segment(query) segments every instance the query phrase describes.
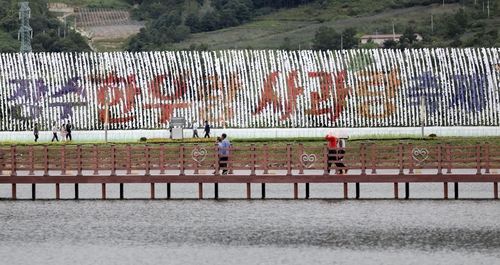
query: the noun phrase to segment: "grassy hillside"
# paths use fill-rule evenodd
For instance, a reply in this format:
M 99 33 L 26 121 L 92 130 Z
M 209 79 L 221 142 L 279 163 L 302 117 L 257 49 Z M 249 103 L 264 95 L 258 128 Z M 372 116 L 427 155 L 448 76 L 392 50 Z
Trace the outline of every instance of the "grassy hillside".
M 192 49 L 202 44 L 211 50 L 228 49 L 281 49 L 285 44 L 292 49 L 310 49 L 316 32 L 322 26 L 333 27 L 338 33 L 349 27 L 355 27 L 358 33 L 358 37 L 367 34 L 389 34 L 393 32 L 393 26 L 396 33 L 403 33 L 406 28 L 411 27 L 424 38 L 423 46 L 432 47 L 465 46 L 481 45 L 469 41 L 474 38 L 478 38 L 489 31 L 497 31 L 500 26 L 500 4 L 491 0 L 490 18 L 487 17 L 487 8 L 483 8 L 483 2 L 474 0 L 446 0 L 443 6 L 441 1 L 433 0 L 326 0 L 291 8 L 284 8 L 268 11 L 266 15 L 255 16 L 250 20 L 238 26 L 207 32 L 193 33 L 186 39 L 180 42 L 164 45 L 165 49 Z M 449 18 L 455 15 L 460 8 L 464 10 L 469 19 L 466 31 L 453 40 L 445 37 L 445 32 L 449 22 Z M 72 6 L 105 7 L 109 6 L 131 8 L 133 3 L 138 1 L 126 0 L 112 0 L 108 1 L 94 0 L 46 0 L 50 2 L 62 2 Z M 106 51 L 119 50 L 121 39 L 101 45 L 101 49 Z M 186 7 L 176 11 L 181 13 L 183 18 L 197 6 L 190 3 L 188 11 Z M 210 4 L 211 0 L 205 0 L 203 5 L 199 5 L 198 14 Z M 489 45 L 500 46 L 500 40 Z
M 425 36 L 428 41 L 433 40 L 433 46 L 447 46 L 450 41 L 445 40 L 438 32 L 443 30 L 445 20 L 445 16 L 450 16 L 463 7 L 459 4 L 416 6 L 398 9 L 392 9 L 382 6 L 385 1 L 375 1 L 369 6 L 375 6 L 372 14 L 350 16 L 342 9 L 334 11 L 336 6 L 332 4 L 320 9 L 318 4 L 285 10 L 272 14 L 256 18 L 255 21 L 236 27 L 208 33 L 194 34 L 188 39 L 174 46 L 180 49 L 186 49 L 193 44 L 205 43 L 209 45 L 211 50 L 242 48 L 265 49 L 275 49 L 280 47 L 287 37 L 294 49 L 310 49 L 316 31 L 322 26 L 333 27 L 337 32 L 341 32 L 348 27 L 356 27 L 360 36 L 366 34 L 392 34 L 394 24 L 395 33 L 402 33 L 406 27 L 411 26 L 424 29 L 424 32 L 417 32 Z M 500 28 L 500 19 L 488 19 L 488 28 Z M 472 30 L 464 34 L 463 38 L 473 36 L 476 32 Z M 433 17 L 434 27 L 434 36 L 432 33 L 431 16 Z

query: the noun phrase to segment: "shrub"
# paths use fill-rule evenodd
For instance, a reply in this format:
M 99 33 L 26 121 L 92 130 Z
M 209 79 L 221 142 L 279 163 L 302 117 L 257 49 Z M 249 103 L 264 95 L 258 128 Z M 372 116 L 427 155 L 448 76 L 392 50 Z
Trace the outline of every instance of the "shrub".
M 146 142 L 147 140 L 147 138 L 145 137 L 141 137 L 140 140 L 142 142 Z

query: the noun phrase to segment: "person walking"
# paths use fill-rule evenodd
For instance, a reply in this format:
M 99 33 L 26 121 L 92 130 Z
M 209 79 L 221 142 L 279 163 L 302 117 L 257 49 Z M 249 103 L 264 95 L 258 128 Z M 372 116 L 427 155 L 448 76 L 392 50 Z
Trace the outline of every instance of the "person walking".
M 58 128 L 55 121 L 54 123 L 53 121 L 52 133 L 53 131 L 53 137 L 51 141 L 52 143 L 54 140 L 54 138 L 57 142 L 59 141 L 58 138 L 57 134 L 58 130 Z
M 34 134 L 34 140 L 36 143 L 39 137 L 38 123 L 35 123 L 33 132 Z
M 230 142 L 227 138 L 227 136 L 224 132 L 221 136 L 221 143 L 220 148 L 226 149 L 224 150 L 219 150 L 223 152 L 222 153 L 220 152 L 218 153 L 223 155 L 220 158 L 223 164 L 220 164 L 221 167 L 227 167 L 227 162 L 224 161 L 228 161 L 230 152 L 229 153 L 229 148 L 231 148 L 232 147 Z M 222 175 L 226 175 L 228 174 L 228 170 L 227 168 L 222 171 Z
M 336 155 L 338 154 L 342 154 L 342 152 L 338 152 L 338 143 L 339 139 L 335 136 L 327 134 L 324 138 L 329 141 L 328 148 L 328 173 L 330 173 L 330 168 L 332 164 L 330 161 L 340 161 L 340 157 Z M 338 174 L 342 174 L 347 173 L 347 169 L 345 169 L 345 165 L 341 162 L 335 162 L 335 164 L 337 168 L 337 172 Z
M 193 121 L 193 138 L 199 138 L 198 134 L 197 130 L 198 132 L 198 125 L 197 121 Z
M 204 138 L 210 138 L 210 126 L 207 120 L 205 120 L 205 124 L 204 131 L 205 133 Z
M 69 138 L 69 141 L 72 141 L 72 134 L 71 136 L 72 129 L 72 125 L 70 121 L 68 119 L 66 126 L 66 128 L 65 128 L 67 135 L 66 133 L 66 137 L 67 141 Z
M 63 123 L 60 129 L 61 139 L 63 141 L 65 141 L 67 133 L 66 130 L 66 125 Z

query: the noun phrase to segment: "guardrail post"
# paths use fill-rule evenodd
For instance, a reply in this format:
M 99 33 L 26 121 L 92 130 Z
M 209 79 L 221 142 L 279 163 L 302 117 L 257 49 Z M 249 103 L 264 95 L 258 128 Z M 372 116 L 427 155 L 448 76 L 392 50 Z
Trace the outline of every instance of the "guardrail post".
M 406 182 L 405 185 L 405 199 L 409 199 L 410 195 L 410 187 L 408 182 Z
M 34 183 L 32 183 L 32 200 L 35 200 L 36 198 L 36 184 Z
M 82 171 L 82 147 L 81 145 L 77 145 L 77 176 L 83 176 Z
M 287 174 L 285 175 L 290 176 L 292 175 L 292 169 L 291 171 L 292 166 L 291 163 L 292 163 L 291 159 L 292 161 L 291 154 L 291 145 L 289 142 L 287 145 Z
M 150 176 L 150 147 L 147 143 L 145 146 L 145 176 Z
M 444 182 L 444 199 L 448 199 L 448 182 Z
M 251 145 L 251 176 L 256 176 L 256 172 L 255 174 L 256 168 L 256 162 L 255 145 L 253 142 Z
M 485 142 L 485 173 L 490 173 L 490 147 L 489 142 Z
M 375 143 L 372 143 L 371 146 L 372 147 L 371 150 L 371 162 L 372 170 L 371 174 L 377 174 L 376 169 L 376 148 Z
M 497 182 L 492 183 L 494 184 L 494 199 L 498 199 L 498 182 Z
M 167 183 L 167 199 L 170 199 L 171 197 L 171 183 Z
M 366 175 L 366 148 L 365 143 L 361 143 L 360 149 L 361 155 L 361 175 Z
M 446 144 L 446 151 L 447 167 L 447 172 L 445 173 L 450 174 L 452 173 L 451 168 L 451 147 L 449 142 L 447 143 Z
M 344 182 L 343 184 L 344 198 L 344 199 L 348 199 L 348 183 Z
M 481 175 L 481 145 L 478 141 L 476 144 L 476 166 L 477 170 L 476 175 Z
M 294 183 L 294 199 L 298 199 L 298 183 Z
M 115 152 L 115 144 L 111 144 L 110 149 L 110 158 L 111 172 L 110 176 L 116 176 L 116 169 Z
M 56 194 L 56 200 L 59 200 L 60 198 L 60 184 L 58 183 L 55 184 Z
M 101 185 L 102 189 L 102 199 L 105 200 L 106 198 L 106 183 L 102 183 Z
M 218 183 L 214 183 L 214 199 L 218 199 L 219 198 L 218 193 Z
M 408 147 L 409 161 L 409 174 L 413 174 L 414 173 L 413 170 L 413 157 L 412 150 L 413 152 L 413 147 L 412 143 L 408 143 Z M 407 197 L 406 198 L 407 200 Z
M 192 154 L 194 162 L 193 164 L 194 166 L 194 170 L 193 174 L 199 174 L 198 165 L 199 162 L 198 161 L 197 162 L 198 158 L 197 156 L 195 161 L 195 159 L 193 153 Z M 195 152 L 196 149 L 196 152 L 199 152 L 198 148 L 198 144 L 196 142 L 193 147 L 193 151 L 192 152 Z
M 203 199 L 203 183 L 199 183 L 199 199 Z
M 180 162 L 180 176 L 184 176 L 185 175 L 184 170 L 185 172 L 185 168 L 184 151 L 184 144 L 180 144 L 179 148 Z
M 404 158 L 403 143 L 400 142 L 398 146 L 398 150 L 399 166 L 399 175 L 404 175 Z
M 119 196 L 120 200 L 123 200 L 124 198 L 124 183 L 120 183 L 119 186 L 119 194 L 120 192 Z
M 262 199 L 265 199 L 266 198 L 266 194 L 265 185 L 267 184 L 263 183 L 261 185 L 261 189 L 262 193 L 261 191 L 262 197 Z
M 16 161 L 16 145 L 12 145 L 11 148 L 11 176 L 17 176 L 17 171 L 16 166 L 17 168 Z
M 305 198 L 308 199 L 309 199 L 310 195 L 310 187 L 309 183 L 305 183 Z
M 355 183 L 356 195 L 356 197 L 354 198 L 359 199 L 360 195 L 360 183 L 356 182 L 358 183 Z
M 263 146 L 263 174 L 268 174 L 268 147 L 267 143 L 264 143 Z
M 165 174 L 165 168 L 164 153 L 165 149 L 164 151 L 164 144 L 162 144 L 164 143 L 160 144 L 160 174 Z
M 131 169 L 131 145 L 129 144 L 127 144 L 126 149 L 126 159 L 127 163 L 126 167 L 127 171 L 126 174 L 132 174 Z
M 398 199 L 399 195 L 398 184 L 398 182 L 394 182 L 394 198 L 397 199 Z
M 219 175 L 220 168 L 219 157 L 219 148 L 218 143 L 215 143 L 214 150 L 214 169 L 215 175 Z
M 75 200 L 78 199 L 79 199 L 79 184 L 77 183 L 74 184 L 75 194 Z
M 66 164 L 65 160 L 66 156 L 66 150 L 65 145 L 62 145 L 61 148 L 61 175 L 66 175 Z
M 0 176 L 3 175 L 4 161 L 4 153 L 3 155 L 2 151 L 0 147 Z
M 44 145 L 44 153 L 43 157 L 44 163 L 44 172 L 43 176 L 49 176 L 49 164 L 48 149 L 48 145 Z
M 437 145 L 437 156 L 438 170 L 437 174 L 440 175 L 442 175 L 442 146 L 440 142 L 438 142 Z
M 155 183 L 151 183 L 151 199 L 155 199 Z
M 302 157 L 304 153 L 304 148 L 302 143 L 299 143 L 299 161 L 300 159 L 299 168 L 299 174 L 304 174 L 304 167 L 303 162 L 304 162 Z
M 247 183 L 246 185 L 247 189 L 247 199 L 251 199 L 251 183 Z
M 33 147 L 31 144 L 29 147 L 29 165 L 30 163 L 29 168 L 30 166 L 29 171 L 29 175 L 34 175 L 34 154 Z
M 454 193 L 455 199 L 458 199 L 459 197 L 459 189 L 458 182 L 455 182 L 454 185 Z
M 324 171 L 323 175 L 327 176 L 329 173 L 330 167 L 328 166 L 330 157 L 329 156 L 329 152 L 328 147 L 326 143 L 324 143 L 323 146 L 323 167 Z
M 16 200 L 17 198 L 17 192 L 16 183 L 13 183 L 12 186 L 12 200 Z
M 98 147 L 96 143 L 95 145 L 94 143 L 93 148 L 94 166 L 93 164 L 94 171 L 93 175 L 99 175 L 99 170 L 98 165 L 99 167 L 98 152 Z

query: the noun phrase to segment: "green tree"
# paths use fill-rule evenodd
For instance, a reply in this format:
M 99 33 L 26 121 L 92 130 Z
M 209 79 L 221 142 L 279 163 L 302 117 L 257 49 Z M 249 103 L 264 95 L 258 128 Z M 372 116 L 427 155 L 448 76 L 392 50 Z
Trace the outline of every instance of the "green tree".
M 313 42 L 312 48 L 315 50 L 329 50 L 340 49 L 341 36 L 331 27 L 322 26 L 316 31 L 315 36 Z
M 350 49 L 355 47 L 358 46 L 359 42 L 359 38 L 356 38 L 357 31 L 356 28 L 352 27 L 351 27 L 344 29 L 344 31 L 342 33 L 342 47 L 345 49 Z
M 379 45 L 375 43 L 374 43 L 373 39 L 369 38 L 366 43 L 362 44 L 359 45 L 359 48 L 364 49 L 375 49 L 379 47 Z
M 190 13 L 186 18 L 184 22 L 185 25 L 190 28 L 191 33 L 196 33 L 201 31 L 201 25 L 200 20 L 196 14 L 192 13 Z
M 391 38 L 392 39 L 388 39 L 384 41 L 383 46 L 385 48 L 391 48 L 393 49 L 397 47 L 398 43 L 398 42 Z
M 399 43 L 407 45 L 406 44 L 410 46 L 418 41 L 417 36 L 413 28 L 414 27 L 408 26 L 410 27 L 406 27 L 404 33 L 400 36 Z

